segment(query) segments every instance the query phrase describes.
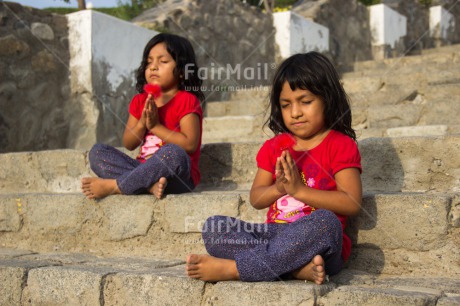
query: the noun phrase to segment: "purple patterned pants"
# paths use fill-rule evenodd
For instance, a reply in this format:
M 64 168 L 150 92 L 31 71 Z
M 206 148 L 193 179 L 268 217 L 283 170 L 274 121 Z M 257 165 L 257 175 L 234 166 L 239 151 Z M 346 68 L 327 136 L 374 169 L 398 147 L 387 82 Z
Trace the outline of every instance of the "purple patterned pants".
M 204 225 L 202 235 L 208 253 L 215 257 L 235 260 L 241 281 L 270 281 L 286 279 L 290 279 L 290 273 L 306 265 L 317 255 L 321 255 L 325 261 L 326 274 L 335 275 L 341 270 L 343 263 L 341 255 L 342 241 L 342 230 L 340 221 L 335 214 L 327 210 L 320 209 L 292 223 L 286 224 L 271 223 L 258 224 L 248 223 L 234 218 L 223 216 L 213 216 L 207 219 Z
M 89 153 L 89 160 L 91 168 L 95 174 L 102 178 L 111 179 L 116 179 L 119 188 L 122 194 L 129 195 L 147 193 L 149 188 L 162 177 L 166 178 L 168 182 L 164 194 L 175 194 L 188 192 L 192 191 L 195 187 L 191 178 L 191 163 L 190 158 L 183 148 L 174 144 L 167 144 L 162 147 L 143 164 L 137 160 L 133 159 L 124 153 L 111 146 L 103 144 L 95 144 Z

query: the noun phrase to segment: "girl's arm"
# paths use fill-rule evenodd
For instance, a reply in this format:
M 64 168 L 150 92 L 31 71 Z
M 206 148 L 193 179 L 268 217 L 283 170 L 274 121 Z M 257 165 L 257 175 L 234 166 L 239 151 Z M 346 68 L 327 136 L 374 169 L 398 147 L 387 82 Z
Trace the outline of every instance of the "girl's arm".
M 336 173 L 334 177 L 337 187 L 337 191 L 331 191 L 319 190 L 306 186 L 301 183 L 297 168 L 289 153 L 283 154 L 280 158 L 284 172 L 283 186 L 288 194 L 293 197 L 302 202 L 307 203 L 311 206 L 317 208 L 324 208 L 339 214 L 347 216 L 354 215 L 358 213 L 361 207 L 362 191 L 362 185 L 360 177 L 360 171 L 356 168 L 346 168 Z
M 332 191 L 318 190 L 304 185 L 295 192 L 289 195 L 316 208 L 324 208 L 339 214 L 347 216 L 356 215 L 359 211 L 361 207 L 361 199 L 362 195 L 360 175 L 359 170 L 355 168 L 346 168 L 336 173 L 334 177 L 337 185 L 337 191 Z
M 200 124 L 199 115 L 194 113 L 189 113 L 183 117 L 180 121 L 180 132 L 173 131 L 158 122 L 150 129 L 150 131 L 164 141 L 168 143 L 173 143 L 180 146 L 188 153 L 193 153 L 197 150 L 200 137 Z
M 252 206 L 257 209 L 263 209 L 268 207 L 281 197 L 286 194 L 282 185 L 278 180 L 273 184 L 272 173 L 269 172 L 260 168 L 259 168 L 257 172 L 252 186 L 250 192 L 250 201 Z
M 126 125 L 123 137 L 123 146 L 129 150 L 133 150 L 139 146 L 143 141 L 146 130 L 145 123 L 143 123 L 143 118 L 139 120 L 130 114 Z

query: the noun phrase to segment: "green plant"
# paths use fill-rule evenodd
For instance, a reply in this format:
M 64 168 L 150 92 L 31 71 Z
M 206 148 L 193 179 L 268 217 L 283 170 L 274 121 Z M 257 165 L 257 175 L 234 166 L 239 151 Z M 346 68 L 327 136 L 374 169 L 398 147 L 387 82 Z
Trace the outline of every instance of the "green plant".
M 44 10 L 52 13 L 65 15 L 66 14 L 72 13 L 78 11 L 78 8 L 73 8 L 55 7 L 51 7 L 49 8 L 45 8 Z
M 421 4 L 428 8 L 429 7 L 432 5 L 432 0 L 419 0 L 420 4 Z
M 381 0 L 357 0 L 367 6 L 378 4 L 382 3 L 381 2 Z
M 293 4 L 297 2 L 299 0 L 275 0 L 274 10 L 275 12 L 286 11 L 291 9 Z M 245 2 L 252 6 L 257 6 L 263 8 L 263 2 L 259 0 L 245 0 L 247 1 L 242 0 L 240 1 Z

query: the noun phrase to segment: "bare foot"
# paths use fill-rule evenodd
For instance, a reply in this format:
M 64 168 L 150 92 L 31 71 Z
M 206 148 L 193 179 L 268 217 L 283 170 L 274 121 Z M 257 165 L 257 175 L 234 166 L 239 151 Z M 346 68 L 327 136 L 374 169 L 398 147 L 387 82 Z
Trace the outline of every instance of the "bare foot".
M 103 179 L 96 177 L 86 177 L 81 179 L 81 188 L 84 195 L 89 199 L 93 199 L 102 198 L 114 194 L 120 194 L 121 192 L 118 187 L 116 180 L 112 179 Z
M 189 277 L 205 281 L 216 282 L 216 281 L 235 280 L 239 280 L 239 274 L 234 260 L 218 258 L 209 255 L 201 254 L 192 254 L 187 257 L 186 264 L 186 272 Z
M 312 281 L 319 285 L 323 283 L 326 278 L 325 265 L 323 258 L 319 255 L 316 255 L 308 264 L 301 268 L 293 272 L 292 273 L 293 277 L 297 279 L 304 280 Z
M 161 199 L 163 197 L 164 191 L 167 185 L 167 180 L 165 177 L 161 177 L 158 182 L 157 182 L 150 188 L 149 192 L 154 195 L 157 199 Z

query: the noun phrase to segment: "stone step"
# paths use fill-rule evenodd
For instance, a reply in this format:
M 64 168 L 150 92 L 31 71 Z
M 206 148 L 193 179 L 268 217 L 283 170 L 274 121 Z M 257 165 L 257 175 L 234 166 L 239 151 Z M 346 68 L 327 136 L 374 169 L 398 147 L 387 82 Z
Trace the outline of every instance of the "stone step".
M 216 192 L 168 195 L 164 200 L 157 200 L 151 196 L 111 196 L 99 201 L 89 200 L 80 194 L 17 194 L 0 196 L 0 247 L 26 249 L 38 252 L 62 252 L 83 253 L 98 256 L 154 256 L 158 258 L 183 258 L 191 252 L 205 253 L 201 237 L 204 221 L 211 215 L 223 215 L 238 218 L 249 222 L 264 223 L 266 210 L 255 210 L 249 205 L 248 191 Z M 429 273 L 433 275 L 460 275 L 460 266 L 456 265 L 460 251 L 460 216 L 458 212 L 460 198 L 454 195 L 440 194 L 399 193 L 395 194 L 368 194 L 364 196 L 361 214 L 351 219 L 348 232 L 356 247 L 349 262 L 350 267 L 374 273 L 417 275 Z
M 206 107 L 207 113 L 207 118 L 213 117 L 232 116 L 245 116 L 250 115 L 255 116 L 259 115 L 263 116 L 267 110 L 267 106 L 268 100 L 262 99 L 258 99 L 255 98 L 251 99 L 245 99 L 229 101 L 213 102 L 207 103 Z
M 421 62 L 414 61 L 406 62 L 409 57 L 403 57 L 399 61 L 386 65 L 381 65 L 380 67 L 373 69 L 363 69 L 345 73 L 342 76 L 343 79 L 364 77 L 381 77 L 386 79 L 391 82 L 391 80 L 396 81 L 396 80 L 405 81 L 404 77 L 410 77 L 419 79 L 428 83 L 443 83 L 452 81 L 453 79 L 458 80 L 459 76 L 458 67 L 460 67 L 460 60 L 456 59 L 455 61 L 446 61 L 444 56 L 441 61 L 434 61 L 424 62 L 420 58 Z
M 211 101 L 206 104 L 206 114 L 208 117 L 231 116 L 259 115 L 264 113 L 267 107 L 270 89 L 269 85 L 261 87 L 257 87 L 247 90 L 240 90 L 231 92 L 228 101 Z
M 440 101 L 434 105 L 407 104 L 379 106 L 372 107 L 367 110 L 367 127 L 372 128 L 392 128 L 408 126 L 431 125 L 457 125 L 459 122 L 460 108 L 454 106 L 454 101 Z M 355 113 L 359 111 L 356 109 Z M 460 103 L 460 98 L 458 100 Z
M 245 142 L 264 141 L 270 137 L 266 135 L 274 135 L 267 128 L 263 128 L 264 119 L 262 114 L 257 115 L 233 116 L 209 117 L 205 117 L 203 123 L 203 132 L 202 141 L 204 144 L 209 143 L 232 142 Z
M 415 67 L 416 71 L 410 71 L 410 74 L 404 74 L 400 72 L 396 75 L 378 75 L 374 76 L 351 74 L 346 75 L 342 80 L 345 89 L 351 99 L 352 107 L 362 107 L 366 108 L 375 105 L 393 105 L 410 102 L 418 104 L 437 103 L 440 99 L 448 102 L 454 97 L 460 97 L 460 63 L 456 67 L 451 66 L 427 68 L 426 66 L 419 67 Z M 257 96 L 257 90 L 251 97 L 251 91 L 243 91 L 244 95 L 236 92 L 233 99 L 229 101 L 213 102 L 207 103 L 207 117 L 235 116 L 263 116 L 267 110 L 268 96 L 261 97 Z M 450 107 L 457 105 L 457 101 L 451 103 Z
M 437 137 L 369 138 L 358 141 L 362 157 L 363 173 L 362 178 L 364 191 L 390 192 L 411 191 L 460 192 L 460 135 L 448 135 Z M 56 150 L 50 151 L 13 153 L 0 154 L 0 164 L 2 168 L 0 172 L 0 194 L 11 193 L 73 193 L 80 192 L 80 178 L 91 175 L 88 164 L 86 151 L 74 150 Z M 249 143 L 217 143 L 203 145 L 200 163 L 202 181 L 196 190 L 206 190 L 219 188 L 232 190 L 250 187 L 257 169 L 255 158 L 261 146 L 261 142 Z
M 369 192 L 374 191 L 388 192 L 415 191 L 459 192 L 460 188 L 460 149 L 460 135 L 450 135 L 439 137 L 411 137 L 387 138 L 370 138 L 359 141 L 359 145 L 362 157 L 363 173 L 362 178 L 364 190 Z M 239 186 L 250 187 L 256 171 L 255 157 L 261 145 L 261 143 L 233 144 L 209 144 L 204 148 L 201 160 L 201 168 L 203 172 L 202 188 L 226 187 L 235 189 Z
M 385 90 L 390 91 L 402 96 L 408 91 L 422 90 L 432 85 L 457 84 L 460 82 L 460 63 L 453 65 L 446 65 L 442 67 L 437 66 L 433 67 L 423 65 L 415 67 L 407 67 L 403 69 L 378 72 L 374 71 L 373 75 L 356 72 L 345 74 L 341 80 L 345 90 L 349 95 L 369 93 L 370 92 L 376 92 L 380 90 Z
M 410 66 L 421 65 L 425 66 L 432 65 L 459 63 L 460 61 L 460 44 L 450 46 L 424 50 L 421 55 L 407 56 L 404 57 L 390 58 L 384 60 L 374 61 L 368 61 L 356 62 L 354 65 L 354 71 L 370 72 L 374 73 L 378 71 L 390 69 L 397 69 L 401 67 Z
M 381 137 L 420 137 L 433 136 L 431 137 L 442 136 L 455 135 L 460 134 L 460 125 L 446 126 L 448 125 L 430 125 L 408 126 L 404 126 L 393 128 L 367 128 L 367 122 L 366 125 L 362 125 L 357 127 L 356 132 L 360 141 L 367 138 L 376 137 L 380 138 Z
M 42 254 L 12 251 L 3 249 L 0 253 L 0 277 L 3 281 L 0 291 L 0 304 L 7 305 L 160 305 L 266 305 L 275 303 L 281 305 L 343 305 L 345 300 L 347 305 L 460 305 L 460 281 L 456 278 L 441 278 L 429 275 L 418 278 L 399 277 L 369 274 L 349 269 L 345 269 L 322 285 L 297 280 L 272 282 L 248 283 L 235 281 L 211 283 L 190 279 L 184 275 L 184 262 L 173 260 L 165 261 L 152 258 L 98 258 L 73 254 Z
M 450 108 L 454 108 L 458 105 L 460 93 L 460 81 L 455 84 L 449 84 L 431 85 L 424 87 L 418 88 L 413 85 L 408 86 L 399 84 L 387 85 L 378 90 L 371 92 L 362 91 L 350 94 L 351 105 L 352 109 L 359 108 L 366 109 L 378 106 L 395 106 L 407 104 L 422 105 L 436 105 L 440 102 L 449 103 Z
M 437 125 L 442 125 L 453 126 L 458 125 L 458 118 L 460 115 L 460 109 L 457 107 L 460 102 L 460 86 L 453 84 L 447 84 L 443 85 L 434 85 L 420 90 L 411 88 L 395 90 L 382 90 L 372 93 L 360 93 L 351 95 L 352 106 L 353 126 L 358 129 L 371 128 L 394 128 L 404 126 Z
M 235 101 L 248 100 L 253 101 L 251 100 L 256 100 L 260 101 L 264 100 L 268 100 L 269 95 L 270 91 L 270 86 L 258 86 L 251 88 L 248 90 L 243 90 L 233 91 L 230 96 L 230 101 Z

